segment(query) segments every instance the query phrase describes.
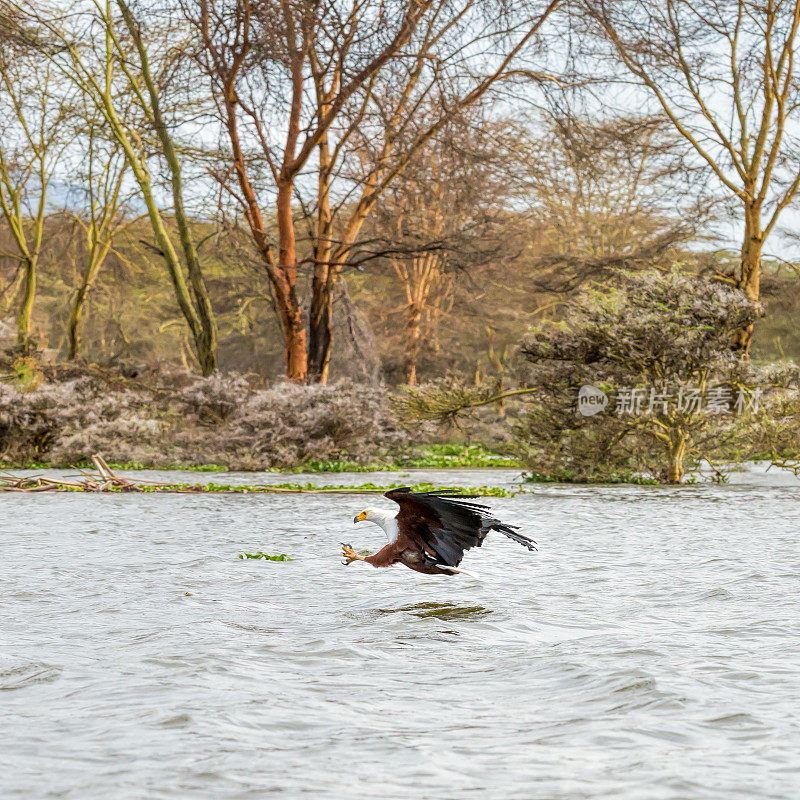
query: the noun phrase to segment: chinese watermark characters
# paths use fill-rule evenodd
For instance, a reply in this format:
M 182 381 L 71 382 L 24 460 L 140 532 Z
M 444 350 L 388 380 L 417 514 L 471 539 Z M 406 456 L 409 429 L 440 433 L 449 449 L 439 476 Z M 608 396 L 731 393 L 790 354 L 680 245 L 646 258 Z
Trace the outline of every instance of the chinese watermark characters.
M 682 386 L 673 391 L 666 387 L 621 387 L 612 394 L 614 401 L 614 412 L 619 416 L 667 415 L 674 412 L 686 415 L 699 414 L 714 416 L 729 414 L 758 413 L 761 407 L 762 389 L 757 387 L 751 389 L 739 388 L 735 390 L 727 384 L 703 389 Z M 588 383 L 580 388 L 578 396 L 578 412 L 584 416 L 592 416 L 603 411 L 610 403 L 609 394 Z

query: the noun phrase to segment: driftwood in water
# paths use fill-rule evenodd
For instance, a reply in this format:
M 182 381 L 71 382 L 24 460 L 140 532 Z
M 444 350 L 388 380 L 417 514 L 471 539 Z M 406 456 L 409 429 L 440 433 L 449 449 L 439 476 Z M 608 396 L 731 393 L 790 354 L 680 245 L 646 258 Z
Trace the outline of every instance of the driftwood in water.
M 92 492 L 125 491 L 131 492 L 140 490 L 134 481 L 115 475 L 100 454 L 92 455 L 92 461 L 97 469 L 97 474 L 84 471 L 80 480 L 71 480 L 41 476 L 15 477 L 11 476 L 0 478 L 0 492 L 78 491 Z

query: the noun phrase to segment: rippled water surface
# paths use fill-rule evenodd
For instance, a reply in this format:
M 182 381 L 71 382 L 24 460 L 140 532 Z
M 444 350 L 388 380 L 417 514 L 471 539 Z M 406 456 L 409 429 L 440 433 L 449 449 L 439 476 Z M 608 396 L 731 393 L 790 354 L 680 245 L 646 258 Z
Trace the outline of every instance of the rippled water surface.
M 352 517 L 366 504 L 389 503 L 382 498 L 336 495 L 143 495 L 21 494 L 0 496 L 0 798 L 296 798 L 631 798 L 797 798 L 800 794 L 800 562 L 797 481 L 760 474 L 738 476 L 732 485 L 668 488 L 544 486 L 531 495 L 491 500 L 499 516 L 533 534 L 541 550 L 533 555 L 498 534 L 463 562 L 484 579 L 423 577 L 402 567 L 378 571 L 359 563 L 344 568 L 338 559 L 339 541 L 377 550 L 382 532 L 370 525 L 352 526 Z M 509 472 L 433 474 L 439 482 L 475 484 L 510 481 Z M 242 551 L 286 552 L 296 560 L 283 563 L 239 560 Z M 382 476 L 322 476 L 323 483 L 398 479 Z M 201 476 L 229 483 L 230 476 Z

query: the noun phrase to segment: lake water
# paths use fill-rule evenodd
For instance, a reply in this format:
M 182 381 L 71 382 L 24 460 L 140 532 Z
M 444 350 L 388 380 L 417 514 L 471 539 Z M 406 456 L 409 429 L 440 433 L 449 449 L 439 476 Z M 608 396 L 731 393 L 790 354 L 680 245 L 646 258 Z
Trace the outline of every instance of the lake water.
M 674 488 L 538 486 L 532 495 L 490 500 L 498 515 L 535 537 L 541 550 L 533 554 L 496 534 L 463 562 L 484 579 L 424 577 L 399 566 L 381 572 L 363 564 L 340 565 L 339 541 L 377 550 L 382 534 L 374 525 L 352 525 L 352 517 L 367 504 L 391 504 L 380 496 L 0 494 L 0 798 L 13 798 L 351 798 L 520 799 L 787 798 L 800 797 L 800 483 L 792 476 L 757 471 L 735 475 L 731 484 Z M 455 484 L 510 483 L 512 472 L 424 473 L 424 477 Z M 398 480 L 385 474 L 308 476 L 323 483 Z M 238 552 L 260 550 L 294 557 L 286 563 L 240 560 Z M 191 475 L 191 480 L 281 481 L 286 476 Z

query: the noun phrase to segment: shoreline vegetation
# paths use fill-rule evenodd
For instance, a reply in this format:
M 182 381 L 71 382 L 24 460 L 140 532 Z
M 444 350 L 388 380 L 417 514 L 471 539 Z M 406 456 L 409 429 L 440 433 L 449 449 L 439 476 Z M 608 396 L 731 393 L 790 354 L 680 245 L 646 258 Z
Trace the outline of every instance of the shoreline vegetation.
M 186 469 L 198 472 L 363 472 L 450 468 L 523 468 L 494 414 L 487 415 L 488 422 L 444 433 L 433 425 L 406 423 L 393 408 L 393 394 L 386 387 L 347 383 L 307 386 L 286 383 L 266 384 L 254 376 L 231 374 L 200 378 L 187 370 L 166 365 L 132 381 L 110 370 L 88 369 L 76 365 L 48 368 L 30 365 L 9 381 L 0 383 L 0 465 L 5 468 L 92 468 L 91 456 L 100 452 L 114 469 Z
M 234 472 L 280 474 L 395 473 L 412 483 L 411 470 L 519 470 L 521 483 L 634 484 L 725 482 L 727 473 L 751 461 L 769 461 L 780 467 L 796 463 L 798 368 L 793 365 L 751 368 L 759 385 L 768 388 L 759 416 L 621 416 L 614 413 L 584 418 L 576 412 L 571 362 L 561 392 L 539 386 L 529 375 L 530 389 L 510 391 L 514 396 L 495 403 L 496 388 L 444 381 L 406 390 L 344 383 L 310 386 L 285 383 L 265 384 L 251 376 L 232 374 L 201 378 L 167 364 L 133 381 L 112 370 L 75 366 L 50 368 L 30 361 L 7 382 L 0 381 L 0 470 L 95 470 L 92 454 L 101 454 L 110 470 L 179 470 L 197 474 Z M 662 427 L 677 424 L 686 446 L 678 455 L 682 475 L 669 478 L 659 437 Z M 224 483 L 203 485 L 184 476 L 172 491 L 255 491 L 250 488 L 226 489 Z M 17 483 L 19 476 L 10 476 L 6 488 L 43 491 L 45 484 Z M 317 487 L 289 480 L 281 491 L 321 491 Z M 370 491 L 370 484 L 354 485 L 352 491 Z M 591 383 L 591 376 L 580 374 L 577 383 Z M 114 483 L 107 491 L 123 490 Z
M 101 456 L 96 454 L 92 458 L 95 471 L 82 470 L 78 476 L 67 478 L 54 478 L 40 475 L 20 477 L 0 474 L 0 492 L 16 492 L 35 493 L 51 491 L 61 492 L 116 493 L 170 493 L 293 494 L 304 493 L 359 494 L 381 493 L 408 484 L 396 483 L 381 485 L 370 483 L 346 486 L 328 485 L 317 486 L 311 483 L 249 484 L 245 485 L 176 483 L 128 478 L 117 475 Z M 479 486 L 475 487 L 439 486 L 429 482 L 411 484 L 412 490 L 418 492 L 449 491 L 464 495 L 478 495 L 496 497 L 508 497 L 525 491 L 523 487 L 514 490 L 501 487 Z

